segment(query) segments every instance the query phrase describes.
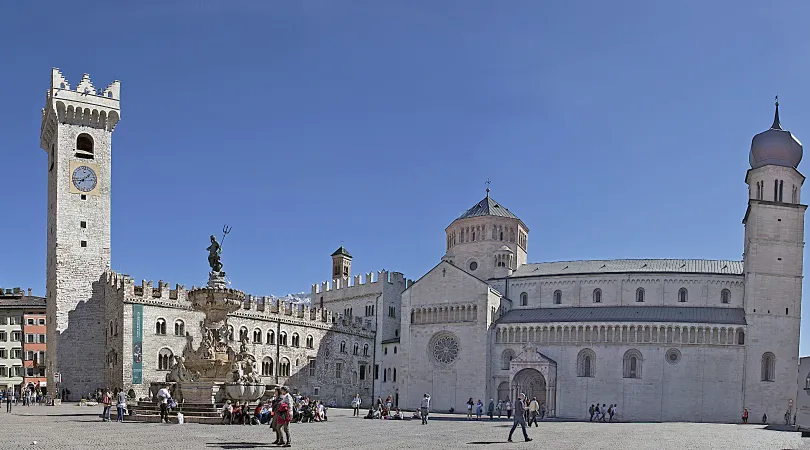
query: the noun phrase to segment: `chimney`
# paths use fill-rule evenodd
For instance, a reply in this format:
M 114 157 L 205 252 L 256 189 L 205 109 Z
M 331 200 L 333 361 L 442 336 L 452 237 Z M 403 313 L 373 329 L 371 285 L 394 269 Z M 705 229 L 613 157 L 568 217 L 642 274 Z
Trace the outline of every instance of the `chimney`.
M 28 288 L 28 296 L 31 297 L 32 295 L 32 288 Z

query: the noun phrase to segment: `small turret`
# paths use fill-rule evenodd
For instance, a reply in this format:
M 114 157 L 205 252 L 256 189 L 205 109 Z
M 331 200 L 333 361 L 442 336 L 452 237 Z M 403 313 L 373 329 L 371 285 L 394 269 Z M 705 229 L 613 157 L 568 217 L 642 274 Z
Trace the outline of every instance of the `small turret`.
M 351 265 L 352 257 L 346 249 L 342 246 L 332 253 L 333 266 L 332 279 L 342 279 L 344 278 L 348 280 L 351 276 Z

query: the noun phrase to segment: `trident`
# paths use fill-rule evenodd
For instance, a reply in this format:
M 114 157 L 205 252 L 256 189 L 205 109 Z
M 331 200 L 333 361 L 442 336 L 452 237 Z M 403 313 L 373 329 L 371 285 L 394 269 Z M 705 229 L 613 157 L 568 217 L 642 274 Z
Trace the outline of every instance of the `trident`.
M 226 225 L 223 226 L 223 236 L 220 242 L 220 247 L 224 241 L 225 237 L 229 234 L 232 228 L 226 224 Z

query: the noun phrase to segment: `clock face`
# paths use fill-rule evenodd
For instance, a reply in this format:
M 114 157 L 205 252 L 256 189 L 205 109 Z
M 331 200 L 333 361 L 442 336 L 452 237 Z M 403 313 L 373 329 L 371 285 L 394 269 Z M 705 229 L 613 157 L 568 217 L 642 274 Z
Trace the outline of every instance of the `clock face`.
M 98 181 L 96 173 L 93 169 L 87 166 L 80 166 L 75 168 L 72 175 L 72 182 L 77 189 L 82 192 L 91 192 L 96 186 Z

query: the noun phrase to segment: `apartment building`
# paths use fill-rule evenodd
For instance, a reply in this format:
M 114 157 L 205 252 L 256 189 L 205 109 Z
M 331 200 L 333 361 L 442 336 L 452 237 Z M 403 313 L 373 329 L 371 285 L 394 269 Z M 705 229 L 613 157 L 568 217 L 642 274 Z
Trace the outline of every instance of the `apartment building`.
M 17 391 L 27 388 L 46 389 L 44 364 L 46 347 L 45 298 L 32 295 L 29 288 L 26 296 L 21 288 L 5 289 L 0 288 L 0 388 L 5 389 L 11 388 Z

